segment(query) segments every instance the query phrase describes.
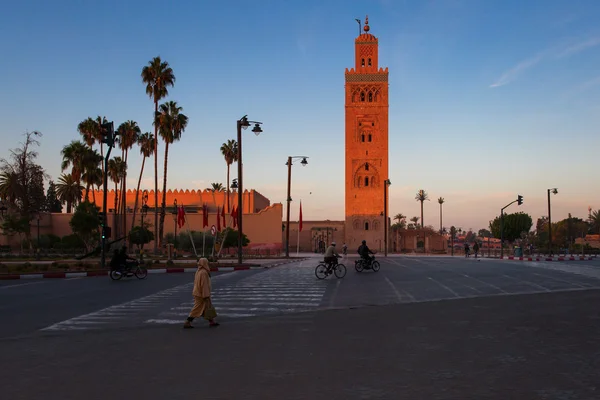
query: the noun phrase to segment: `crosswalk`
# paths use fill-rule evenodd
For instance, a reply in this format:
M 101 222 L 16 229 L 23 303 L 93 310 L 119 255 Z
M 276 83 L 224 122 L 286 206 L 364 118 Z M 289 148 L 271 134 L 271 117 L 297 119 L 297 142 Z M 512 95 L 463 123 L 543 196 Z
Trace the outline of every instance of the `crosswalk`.
M 233 272 L 212 277 L 213 294 L 213 303 L 221 320 L 298 312 L 314 309 L 320 306 L 327 288 L 327 281 L 318 281 L 314 276 L 313 267 L 303 263 L 269 269 L 255 274 L 248 274 L 244 271 Z M 180 324 L 188 316 L 193 304 L 192 293 L 193 281 L 143 297 L 65 320 L 41 329 L 46 332 L 75 331 L 91 331 L 121 327 L 137 326 L 141 324 Z
M 327 288 L 327 281 L 317 281 L 312 273 L 312 268 L 299 265 L 291 267 L 279 268 L 271 270 L 266 273 L 254 275 L 238 281 L 230 285 L 223 285 L 213 290 L 212 300 L 220 319 L 252 317 L 306 311 L 320 307 Z M 193 305 L 193 300 L 189 300 L 159 314 L 158 318 L 151 318 L 144 322 L 152 324 L 180 324 L 188 315 Z

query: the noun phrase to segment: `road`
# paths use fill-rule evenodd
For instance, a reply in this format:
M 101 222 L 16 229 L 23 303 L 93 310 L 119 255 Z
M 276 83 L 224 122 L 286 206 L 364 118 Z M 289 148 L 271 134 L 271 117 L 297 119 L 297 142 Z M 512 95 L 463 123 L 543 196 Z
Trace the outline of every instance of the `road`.
M 213 274 L 213 296 L 222 324 L 216 331 L 205 329 L 201 319 L 192 333 L 179 328 L 190 308 L 192 273 L 151 275 L 144 281 L 112 282 L 104 278 L 84 278 L 75 280 L 13 281 L 0 284 L 1 352 L 5 365 L 12 365 L 0 378 L 9 398 L 98 398 L 132 396 L 151 398 L 186 398 L 194 394 L 208 398 L 430 398 L 524 398 L 532 399 L 593 398 L 600 344 L 600 323 L 596 305 L 600 299 L 600 262 L 529 262 L 438 257 L 400 257 L 383 258 L 380 273 L 353 271 L 353 259 L 347 259 L 348 276 L 318 281 L 313 274 L 317 258 L 269 269 Z M 117 377 L 111 375 L 116 365 L 120 371 L 134 371 Z

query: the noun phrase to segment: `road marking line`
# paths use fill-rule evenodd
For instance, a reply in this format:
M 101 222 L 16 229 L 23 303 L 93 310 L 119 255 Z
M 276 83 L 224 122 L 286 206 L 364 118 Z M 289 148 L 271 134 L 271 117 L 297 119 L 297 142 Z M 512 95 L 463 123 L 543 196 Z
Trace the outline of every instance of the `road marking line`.
M 465 274 L 460 274 L 467 278 L 472 279 L 489 286 L 494 288 L 500 291 L 502 293 L 507 294 L 509 293 L 500 288 L 492 284 L 486 282 L 479 279 Z
M 430 277 L 427 278 L 436 283 L 442 287 L 447 290 L 451 293 L 456 297 L 462 297 L 457 294 L 457 293 L 447 286 L 438 281 L 437 280 Z
M 0 289 L 4 289 L 18 287 L 30 285 L 41 284 L 39 283 L 44 283 L 44 281 L 41 281 L 37 282 L 32 282 L 20 284 L 11 285 L 7 286 L 1 286 Z
M 527 281 L 520 279 L 519 279 L 503 274 L 502 276 L 516 281 L 522 283 L 524 283 L 531 286 L 536 287 L 540 289 L 547 291 L 545 292 L 550 292 L 551 290 L 545 287 L 532 282 Z
M 587 288 L 592 287 L 594 286 L 590 284 L 581 284 L 574 282 L 569 281 L 554 277 L 542 274 L 536 273 L 535 272 L 532 274 L 542 277 L 551 279 L 557 281 L 565 283 L 583 288 Z

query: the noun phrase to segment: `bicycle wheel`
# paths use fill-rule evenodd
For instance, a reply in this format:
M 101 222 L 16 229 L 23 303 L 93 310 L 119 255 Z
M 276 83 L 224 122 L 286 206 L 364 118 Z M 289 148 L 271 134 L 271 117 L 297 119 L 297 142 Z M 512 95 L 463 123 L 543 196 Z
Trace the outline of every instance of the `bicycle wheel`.
M 134 273 L 137 278 L 140 279 L 144 279 L 147 277 L 148 273 L 147 269 L 146 268 L 142 268 L 138 266 L 135 271 Z
M 373 261 L 372 266 L 372 268 L 374 272 L 378 272 L 380 269 L 380 263 L 377 261 Z
M 319 264 L 316 268 L 315 270 L 315 274 L 318 279 L 324 279 L 327 275 L 327 267 L 323 264 Z
M 347 271 L 345 265 L 343 264 L 338 264 L 335 268 L 334 273 L 337 278 L 343 278 L 346 274 Z
M 357 272 L 362 272 L 364 270 L 364 266 L 361 260 L 356 260 L 355 263 L 355 268 Z
M 123 275 L 120 271 L 116 270 L 111 270 L 110 273 L 110 278 L 113 280 L 119 280 L 121 279 Z

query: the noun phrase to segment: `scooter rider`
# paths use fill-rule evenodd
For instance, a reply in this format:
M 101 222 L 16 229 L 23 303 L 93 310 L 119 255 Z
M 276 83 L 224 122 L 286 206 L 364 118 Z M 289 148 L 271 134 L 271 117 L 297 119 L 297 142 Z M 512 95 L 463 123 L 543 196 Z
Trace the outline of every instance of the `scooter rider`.
M 363 240 L 361 245 L 358 249 L 358 253 L 361 257 L 361 258 L 369 263 L 375 258 L 373 257 L 372 257 L 368 254 L 376 254 L 367 247 L 366 240 Z

